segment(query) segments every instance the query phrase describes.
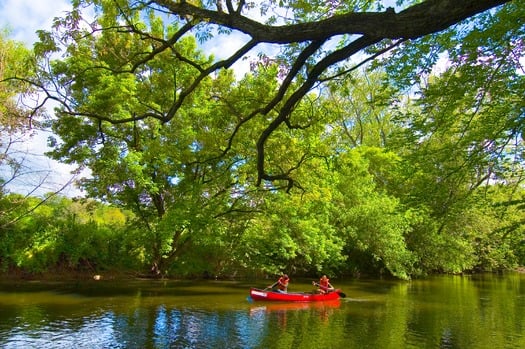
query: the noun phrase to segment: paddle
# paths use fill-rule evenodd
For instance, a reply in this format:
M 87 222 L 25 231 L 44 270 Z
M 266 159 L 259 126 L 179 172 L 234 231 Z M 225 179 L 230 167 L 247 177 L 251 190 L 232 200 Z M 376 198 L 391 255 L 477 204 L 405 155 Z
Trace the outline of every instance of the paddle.
M 314 281 L 312 281 L 312 284 L 321 288 L 325 290 L 325 291 L 332 292 L 337 292 L 338 294 L 341 298 L 345 298 L 346 296 L 347 295 L 343 292 L 339 290 L 334 289 L 330 289 L 325 286 L 323 286 L 318 283 Z
M 270 286 L 269 286 L 264 289 L 265 291 L 269 289 L 272 290 L 273 290 L 273 288 L 279 283 L 278 281 L 276 282 Z

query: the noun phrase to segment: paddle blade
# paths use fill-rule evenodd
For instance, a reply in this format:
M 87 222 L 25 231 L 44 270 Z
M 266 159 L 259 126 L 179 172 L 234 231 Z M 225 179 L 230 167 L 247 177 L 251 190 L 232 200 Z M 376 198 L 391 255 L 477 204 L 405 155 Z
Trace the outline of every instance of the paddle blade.
M 346 296 L 346 294 L 340 291 L 337 292 L 338 294 L 341 298 L 345 298 Z

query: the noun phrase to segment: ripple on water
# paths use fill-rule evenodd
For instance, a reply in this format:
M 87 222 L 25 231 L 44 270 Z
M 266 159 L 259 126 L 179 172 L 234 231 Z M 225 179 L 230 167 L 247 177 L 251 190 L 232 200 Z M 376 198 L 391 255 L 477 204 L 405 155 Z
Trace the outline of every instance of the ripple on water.
M 104 348 L 108 347 L 115 348 L 125 347 L 125 342 L 119 344 L 113 330 L 113 322 L 112 315 L 109 313 L 102 316 L 84 317 L 81 321 L 68 319 L 64 319 L 50 322 L 41 326 L 33 326 L 25 325 L 13 327 L 8 331 L 4 332 L 0 331 L 0 347 L 7 349 L 16 349 L 21 348 L 34 349 L 76 348 L 74 349 L 93 348 Z

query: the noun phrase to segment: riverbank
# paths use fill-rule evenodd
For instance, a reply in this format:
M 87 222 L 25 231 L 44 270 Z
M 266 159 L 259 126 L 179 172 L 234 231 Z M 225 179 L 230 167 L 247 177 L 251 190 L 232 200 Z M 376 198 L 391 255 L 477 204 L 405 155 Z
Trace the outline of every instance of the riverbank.
M 7 280 L 20 281 L 24 280 L 31 281 L 79 281 L 92 280 L 96 281 L 107 280 L 125 280 L 147 278 L 145 275 L 143 275 L 129 271 L 115 271 L 107 271 L 100 273 L 81 271 L 56 271 L 33 273 L 29 273 L 21 271 L 11 271 L 0 274 L 1 278 L 5 281 Z
M 171 276 L 167 277 L 157 277 L 157 275 L 141 273 L 136 271 L 108 270 L 100 272 L 69 270 L 50 271 L 46 272 L 32 273 L 25 272 L 18 270 L 11 270 L 11 271 L 0 273 L 0 278 L 4 281 L 47 281 L 87 281 L 91 280 L 96 281 L 101 281 L 151 280 L 181 280 L 185 279 L 190 280 L 206 280 L 212 278 L 204 276 L 198 277 L 195 276 L 191 277 Z M 521 266 L 507 271 L 525 274 L 525 266 Z M 240 279 L 235 277 L 227 277 L 223 278 L 213 278 L 214 279 L 229 280 Z M 371 276 L 367 277 L 363 275 L 355 277 L 355 275 L 350 279 L 359 279 L 364 276 L 365 279 L 374 278 Z M 299 278 L 308 278 L 308 276 L 299 276 Z M 254 279 L 261 279 L 260 275 Z M 385 279 L 385 277 L 381 277 L 378 279 Z
M 141 272 L 134 270 L 107 270 L 103 271 L 69 270 L 59 269 L 61 270 L 50 271 L 35 273 L 30 273 L 19 270 L 11 270 L 7 272 L 0 273 L 0 278 L 5 281 L 11 280 L 16 281 L 63 281 L 87 281 L 91 280 L 95 281 L 126 280 L 232 280 L 255 279 L 264 279 L 265 275 L 243 276 L 233 276 L 215 277 L 207 274 L 203 275 L 182 276 L 178 275 L 161 276 L 151 273 Z

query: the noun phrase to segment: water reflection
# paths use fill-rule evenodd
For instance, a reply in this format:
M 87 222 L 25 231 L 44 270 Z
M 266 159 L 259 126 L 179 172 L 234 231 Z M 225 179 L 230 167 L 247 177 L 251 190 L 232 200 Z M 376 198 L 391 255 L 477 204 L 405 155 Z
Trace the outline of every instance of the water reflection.
M 306 310 L 312 310 L 316 312 L 324 313 L 328 310 L 338 308 L 341 306 L 341 301 L 338 299 L 324 302 L 314 302 L 310 303 L 306 302 L 288 302 L 254 302 L 250 309 L 252 312 L 256 311 L 275 312 L 279 312 L 286 313 L 287 311 Z
M 201 284 L 193 286 L 167 283 L 150 283 L 128 284 L 121 293 L 116 285 L 84 285 L 71 289 L 66 285 L 50 290 L 19 287 L 0 291 L 0 348 L 7 348 L 234 348 L 492 348 L 525 348 L 525 275 L 507 275 L 503 276 L 447 276 L 409 282 L 389 281 L 350 281 L 343 285 L 348 298 L 326 303 L 283 303 L 247 302 L 248 286 L 231 284 Z
M 322 322 L 328 321 L 329 316 L 333 314 L 335 309 L 339 308 L 341 304 L 340 300 L 332 300 L 334 301 L 307 303 L 273 303 L 259 302 L 253 305 L 250 309 L 250 317 L 255 318 L 263 318 L 271 316 L 277 319 L 277 321 L 282 329 L 286 329 L 288 317 L 289 315 L 294 316 L 293 312 L 298 311 L 305 311 L 309 312 L 308 316 L 312 318 L 317 318 Z
M 74 346 L 81 348 L 86 348 L 109 347 L 116 348 L 117 338 L 115 338 L 111 320 L 105 315 L 101 317 L 93 317 L 79 322 L 66 319 L 61 320 L 57 319 L 49 321 L 41 321 L 36 324 L 27 322 L 22 326 L 15 326 L 8 331 L 0 329 L 0 347 L 5 348 L 70 348 Z

